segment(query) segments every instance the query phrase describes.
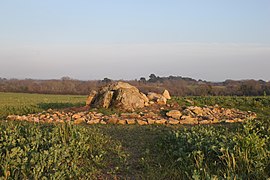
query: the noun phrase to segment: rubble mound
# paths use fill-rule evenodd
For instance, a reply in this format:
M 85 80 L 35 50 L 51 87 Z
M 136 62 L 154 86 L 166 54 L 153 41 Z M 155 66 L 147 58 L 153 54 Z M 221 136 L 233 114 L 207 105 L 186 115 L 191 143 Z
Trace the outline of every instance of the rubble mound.
M 145 125 L 152 124 L 166 124 L 170 125 L 185 124 L 191 125 L 204 124 L 229 123 L 233 123 L 242 122 L 249 119 L 256 119 L 256 114 L 252 112 L 247 112 L 241 111 L 237 109 L 227 109 L 217 106 L 208 106 L 204 107 L 190 106 L 183 110 L 171 109 L 163 109 L 166 113 L 165 115 L 161 113 L 158 110 L 154 112 L 149 110 L 145 109 L 138 113 L 124 113 L 107 115 L 94 111 L 83 111 L 79 112 L 71 111 L 68 112 L 51 110 L 45 111 L 41 113 L 24 115 L 23 116 L 15 115 L 8 115 L 7 120 L 25 121 L 41 123 L 61 123 L 68 122 L 74 124 L 79 124 L 83 123 L 92 124 L 122 124 L 120 125 L 131 124 Z
M 256 114 L 252 112 L 248 111 L 248 112 L 237 110 L 239 109 L 227 109 L 217 105 L 213 106 L 203 106 L 205 107 L 192 106 L 188 107 L 181 111 L 179 110 L 171 110 L 166 113 L 167 116 L 171 118 L 179 120 L 180 124 L 210 124 L 219 123 L 223 122 L 228 123 L 242 122 L 248 119 L 254 119 L 256 118 Z

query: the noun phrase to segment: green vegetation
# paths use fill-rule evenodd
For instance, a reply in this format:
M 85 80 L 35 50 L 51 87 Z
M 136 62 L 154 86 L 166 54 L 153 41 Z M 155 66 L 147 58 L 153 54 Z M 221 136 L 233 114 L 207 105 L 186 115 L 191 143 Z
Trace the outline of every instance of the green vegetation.
M 0 122 L 0 178 L 9 179 L 79 179 L 92 179 L 100 177 L 113 177 L 118 171 L 120 165 L 125 163 L 125 155 L 121 148 L 121 144 L 116 141 L 112 141 L 109 136 L 105 136 L 95 128 L 89 128 L 78 126 L 73 126 L 65 124 L 61 125 L 31 124 L 24 122 Z
M 7 115 L 14 114 L 20 115 L 39 112 L 52 108 L 52 109 L 56 109 L 72 107 L 81 106 L 85 104 L 85 100 L 86 96 L 64 95 L 45 95 L 35 94 L 13 93 L 1 93 L 0 91 L 0 119 L 6 117 Z
M 269 167 L 270 163 L 270 152 L 269 135 L 270 131 L 269 126 L 267 130 L 265 126 L 261 126 L 261 123 L 258 124 L 250 122 L 242 126 L 238 127 L 237 129 L 231 128 L 225 128 L 221 126 L 214 127 L 212 126 L 196 126 L 189 129 L 179 130 L 173 131 L 162 140 L 161 146 L 163 157 L 164 167 L 167 162 L 172 172 L 170 176 L 175 177 L 175 175 L 182 179 L 217 179 L 217 177 L 227 179 L 267 179 L 270 175 L 270 171 Z
M 66 124 L 41 124 L 22 122 L 12 122 L 0 121 L 0 178 L 13 179 L 108 179 L 116 178 L 123 179 L 129 178 L 138 179 L 266 179 L 270 177 L 270 97 L 218 97 L 175 97 L 171 101 L 176 102 L 183 106 L 195 105 L 200 106 L 217 104 L 227 108 L 237 108 L 243 110 L 250 110 L 257 113 L 259 119 L 241 124 L 192 126 L 164 126 L 150 125 L 146 126 L 132 125 L 94 125 L 74 126 Z M 41 111 L 48 108 L 63 108 L 83 104 L 85 96 L 66 96 L 0 93 L 1 111 L 2 119 L 8 114 L 22 114 Z M 106 110 L 100 109 L 100 112 L 111 114 L 115 110 Z M 19 107 L 28 107 L 33 109 L 27 111 Z M 49 106 L 41 107 L 41 103 Z
M 175 76 L 161 77 L 154 74 L 150 74 L 149 79 L 142 77 L 138 80 L 134 80 L 126 81 L 130 84 L 135 86 L 143 92 L 161 92 L 165 89 L 169 90 L 171 95 L 180 96 L 198 96 L 213 95 L 230 96 L 234 95 L 241 96 L 239 95 L 252 96 L 257 96 L 270 95 L 270 81 L 266 82 L 261 80 L 241 80 L 237 81 L 233 80 L 227 80 L 223 82 L 211 82 L 207 81 L 197 80 L 187 77 Z M 31 93 L 46 94 L 60 94 L 87 95 L 91 90 L 95 90 L 113 81 L 110 79 L 105 77 L 103 80 L 91 80 L 89 81 L 75 80 L 69 77 L 62 77 L 61 79 L 47 80 L 25 79 L 5 79 L 0 77 L 0 91 L 3 92 Z
M 207 126 L 196 126 L 188 128 L 173 130 L 169 134 L 162 138 L 160 145 L 161 162 L 164 162 L 163 167 L 169 167 L 170 170 L 166 177 L 185 179 L 266 179 L 270 177 L 270 123 L 269 119 L 270 115 L 270 97 L 217 97 L 178 97 L 173 100 L 178 102 L 182 106 L 197 105 L 195 106 L 213 105 L 217 104 L 223 107 L 230 108 L 236 108 L 247 111 L 250 110 L 256 112 L 258 116 L 257 120 L 253 121 L 249 121 L 243 124 Z

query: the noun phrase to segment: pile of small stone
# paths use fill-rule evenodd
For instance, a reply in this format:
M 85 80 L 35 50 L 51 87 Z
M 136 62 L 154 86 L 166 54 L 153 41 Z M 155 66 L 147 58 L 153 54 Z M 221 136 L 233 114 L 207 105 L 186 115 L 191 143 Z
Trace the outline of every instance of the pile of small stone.
M 248 111 L 248 112 L 241 111 L 237 109 L 228 109 L 220 107 L 218 105 L 214 106 L 204 106 L 206 107 L 191 106 L 181 111 L 177 110 L 172 110 L 166 113 L 167 116 L 177 120 L 179 120 L 180 124 L 211 124 L 224 122 L 227 123 L 231 123 L 242 122 L 249 119 L 254 119 L 256 118 L 256 114 L 252 112 Z
M 154 124 L 169 124 L 173 125 L 178 124 L 188 124 L 192 125 L 199 124 L 211 124 L 224 122 L 225 123 L 229 123 L 242 122 L 248 119 L 252 119 L 256 118 L 256 114 L 252 112 L 246 112 L 235 109 L 228 109 L 222 108 L 218 106 L 207 106 L 203 107 L 191 106 L 181 110 L 167 110 L 163 109 L 162 111 L 165 112 L 166 116 L 162 115 L 162 113 L 155 113 L 151 111 L 150 112 L 146 110 L 142 112 L 136 113 L 126 113 L 107 115 L 94 111 L 72 112 L 57 111 L 51 110 L 45 111 L 41 113 L 24 115 L 20 116 L 18 115 L 9 115 L 6 120 L 28 121 L 32 122 L 53 123 L 59 123 L 70 122 L 74 124 L 79 124 L 83 123 L 92 124 L 137 124 L 141 125 Z

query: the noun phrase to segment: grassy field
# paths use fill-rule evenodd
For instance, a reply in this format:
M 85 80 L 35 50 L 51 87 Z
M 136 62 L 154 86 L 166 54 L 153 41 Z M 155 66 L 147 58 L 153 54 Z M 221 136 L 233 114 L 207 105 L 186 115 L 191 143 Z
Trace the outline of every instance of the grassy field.
M 85 103 L 86 96 L 66 95 L 47 95 L 35 94 L 13 93 L 1 93 L 0 91 L 0 118 L 3 118 L 10 114 L 16 114 L 21 115 L 31 113 L 42 112 L 40 111 L 46 110 L 50 108 L 55 109 L 71 107 L 84 105 Z
M 224 107 L 255 111 L 258 115 L 257 120 L 241 124 L 205 126 L 163 126 L 151 125 L 145 126 L 131 125 L 127 126 L 115 125 L 91 125 L 73 126 L 66 124 L 53 125 L 22 122 L 6 122 L 4 117 L 10 114 L 23 114 L 42 111 L 51 108 L 65 108 L 84 104 L 85 96 L 69 96 L 28 94 L 0 93 L 0 110 L 2 121 L 0 121 L 0 179 L 266 179 L 270 177 L 270 97 L 176 97 L 172 100 L 183 106 L 196 105 L 200 106 L 218 104 Z

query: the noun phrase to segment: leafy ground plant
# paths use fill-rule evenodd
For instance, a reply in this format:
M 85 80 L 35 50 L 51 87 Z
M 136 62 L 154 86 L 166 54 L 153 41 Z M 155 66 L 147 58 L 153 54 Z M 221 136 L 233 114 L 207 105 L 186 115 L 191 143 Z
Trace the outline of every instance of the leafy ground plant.
M 247 123 L 239 127 L 236 132 L 228 127 L 220 126 L 198 126 L 181 130 L 171 131 L 171 133 L 163 138 L 161 145 L 161 152 L 166 160 L 162 161 L 168 163 L 173 171 L 178 171 L 179 178 L 188 179 L 214 179 L 218 177 L 226 179 L 267 179 L 270 175 L 269 167 L 270 163 L 270 154 L 269 137 L 270 129 L 265 130 L 263 126 L 259 130 L 255 122 L 247 122 Z
M 23 122 L 8 122 L 0 121 L 0 178 L 9 179 L 66 179 L 94 179 L 100 177 L 113 177 L 116 175 L 120 165 L 125 163 L 125 154 L 121 149 L 121 144 L 116 141 L 112 141 L 110 137 L 104 135 L 94 128 L 89 129 L 84 127 L 65 124 L 58 125 L 34 124 Z

